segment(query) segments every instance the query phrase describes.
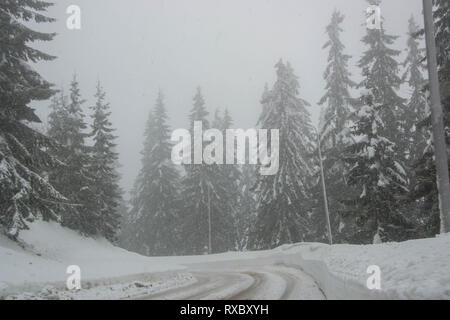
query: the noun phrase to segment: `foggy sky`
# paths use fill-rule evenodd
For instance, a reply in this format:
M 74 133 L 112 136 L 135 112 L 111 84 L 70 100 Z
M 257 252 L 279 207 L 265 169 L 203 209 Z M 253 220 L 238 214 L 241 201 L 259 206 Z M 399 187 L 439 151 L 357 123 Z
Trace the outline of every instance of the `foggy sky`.
M 247 129 L 254 126 L 261 110 L 259 101 L 266 81 L 271 87 L 275 78 L 274 66 L 280 58 L 291 63 L 301 83 L 300 96 L 311 103 L 310 111 L 316 124 L 320 110 L 317 104 L 324 92 L 325 83 L 322 77 L 326 64 L 328 50 L 321 50 L 327 39 L 325 28 L 335 7 L 346 15 L 342 38 L 347 53 L 354 56 L 350 63 L 354 81 L 360 80 L 360 70 L 355 66 L 364 49 L 360 41 L 365 32 L 365 10 L 369 4 L 363 0 L 135 0 L 57 0 L 56 5 L 49 10 L 49 15 L 59 20 L 55 23 L 39 26 L 39 30 L 57 32 L 58 36 L 51 42 L 34 46 L 59 57 L 56 61 L 36 64 L 35 68 L 49 81 L 67 88 L 74 72 L 78 74 L 82 96 L 89 101 L 84 106 L 86 113 L 94 101 L 96 82 L 101 81 L 112 108 L 112 121 L 117 130 L 123 188 L 129 191 L 140 168 L 143 134 L 149 111 L 153 108 L 158 89 L 163 90 L 173 129 L 189 127 L 187 118 L 197 86 L 202 87 L 207 107 L 212 115 L 216 108 L 229 108 L 235 121 L 235 127 Z M 396 43 L 396 48 L 405 50 L 408 20 L 412 14 L 422 26 L 421 0 L 383 0 L 382 11 L 388 33 L 401 36 Z M 82 12 L 82 29 L 73 31 L 66 28 L 66 8 L 72 4 L 80 5 Z M 34 103 L 44 123 L 48 113 L 48 102 Z

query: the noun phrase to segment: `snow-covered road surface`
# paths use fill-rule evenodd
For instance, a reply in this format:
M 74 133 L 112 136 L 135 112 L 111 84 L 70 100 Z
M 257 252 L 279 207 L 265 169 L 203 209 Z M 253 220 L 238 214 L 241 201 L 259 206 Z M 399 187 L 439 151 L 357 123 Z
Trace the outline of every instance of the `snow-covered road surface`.
M 288 255 L 280 251 L 240 252 L 231 252 L 213 255 L 174 257 L 146 257 L 120 249 L 101 239 L 86 238 L 53 223 L 34 223 L 31 229 L 21 233 L 23 248 L 7 239 L 0 239 L 0 299 L 84 299 L 161 299 L 221 300 L 230 299 L 236 300 L 265 299 L 325 299 L 313 279 L 300 270 L 297 264 L 285 262 Z M 66 270 L 69 265 L 78 266 L 81 272 L 81 290 L 68 290 L 65 283 L 69 276 Z
M 239 261 L 234 261 L 234 268 L 218 269 L 215 264 L 210 267 L 187 270 L 194 278 L 195 282 L 185 286 L 164 290 L 159 292 L 131 298 L 145 300 L 259 300 L 318 300 L 325 299 L 324 295 L 316 284 L 310 277 L 300 270 L 294 267 L 283 265 L 262 266 L 258 264 L 251 266 L 246 262 L 246 267 L 240 267 Z

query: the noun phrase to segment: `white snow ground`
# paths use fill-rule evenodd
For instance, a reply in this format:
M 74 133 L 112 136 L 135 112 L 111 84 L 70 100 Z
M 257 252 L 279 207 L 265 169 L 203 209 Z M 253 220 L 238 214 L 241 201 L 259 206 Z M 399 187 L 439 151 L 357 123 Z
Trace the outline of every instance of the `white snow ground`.
M 37 222 L 30 225 L 30 230 L 23 231 L 20 238 L 22 247 L 0 235 L 0 299 L 185 299 L 325 299 L 450 299 L 450 234 L 444 235 L 437 238 L 368 246 L 328 245 L 305 243 L 285 246 L 269 251 L 237 253 L 229 253 L 207 256 L 171 257 L 144 257 L 113 246 L 105 240 L 86 238 L 55 223 Z M 78 265 L 81 269 L 82 290 L 69 292 L 66 288 L 66 270 L 69 265 Z M 380 268 L 381 290 L 368 290 L 366 282 L 371 275 L 367 273 L 367 268 L 373 264 Z

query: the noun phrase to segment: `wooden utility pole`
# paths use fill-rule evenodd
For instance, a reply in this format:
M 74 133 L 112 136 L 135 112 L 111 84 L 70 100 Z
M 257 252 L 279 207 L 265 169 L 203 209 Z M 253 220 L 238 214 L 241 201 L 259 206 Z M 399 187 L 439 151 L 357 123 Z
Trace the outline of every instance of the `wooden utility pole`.
M 324 205 L 326 218 L 327 227 L 329 243 L 331 246 L 333 243 L 331 227 L 329 209 L 328 203 L 326 186 L 325 179 L 323 164 L 322 154 L 321 149 L 321 138 L 319 134 L 317 134 L 318 138 L 318 148 L 320 167 L 321 174 L 322 188 L 324 201 Z
M 441 102 L 437 63 L 437 54 L 435 38 L 435 33 L 433 13 L 433 4 L 432 0 L 423 0 L 425 28 L 427 55 L 427 60 L 429 77 L 433 136 L 437 177 L 437 183 L 439 194 L 439 200 L 441 227 L 441 233 L 447 233 L 450 229 L 450 188 L 448 162 L 448 158 L 446 141 L 444 129 L 443 112 Z

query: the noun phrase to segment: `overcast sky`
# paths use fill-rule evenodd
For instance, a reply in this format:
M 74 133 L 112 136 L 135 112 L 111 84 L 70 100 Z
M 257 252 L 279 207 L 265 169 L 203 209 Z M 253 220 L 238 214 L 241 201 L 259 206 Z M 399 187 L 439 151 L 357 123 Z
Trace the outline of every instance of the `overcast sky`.
M 369 4 L 364 0 L 131 0 L 58 0 L 48 13 L 59 21 L 39 28 L 41 30 L 58 32 L 56 40 L 37 46 L 59 57 L 55 62 L 39 63 L 36 67 L 48 81 L 67 87 L 74 72 L 78 74 L 83 96 L 88 100 L 84 110 L 94 103 L 93 97 L 97 80 L 102 82 L 112 109 L 112 121 L 117 130 L 123 187 L 129 191 L 140 168 L 144 127 L 159 88 L 164 91 L 172 127 L 177 128 L 187 127 L 187 117 L 197 85 L 202 87 L 207 107 L 212 114 L 216 108 L 229 108 L 235 121 L 235 127 L 247 129 L 254 126 L 261 109 L 259 102 L 265 82 L 272 85 L 275 77 L 274 66 L 280 58 L 291 63 L 300 79 L 302 97 L 311 103 L 311 112 L 315 125 L 320 111 L 316 104 L 323 94 L 324 82 L 322 77 L 328 53 L 321 48 L 327 39 L 325 29 L 335 8 L 345 14 L 343 41 L 348 54 L 352 55 L 351 68 L 355 80 L 359 79 L 360 71 L 355 66 L 364 49 L 360 41 L 365 32 L 365 10 Z M 405 50 L 408 21 L 412 14 L 422 26 L 421 0 L 386 0 L 381 4 L 386 27 L 389 33 L 401 36 L 396 44 L 397 49 Z M 81 7 L 82 13 L 82 29 L 71 31 L 66 28 L 66 8 L 73 3 Z M 46 121 L 48 103 L 37 103 L 39 115 Z

